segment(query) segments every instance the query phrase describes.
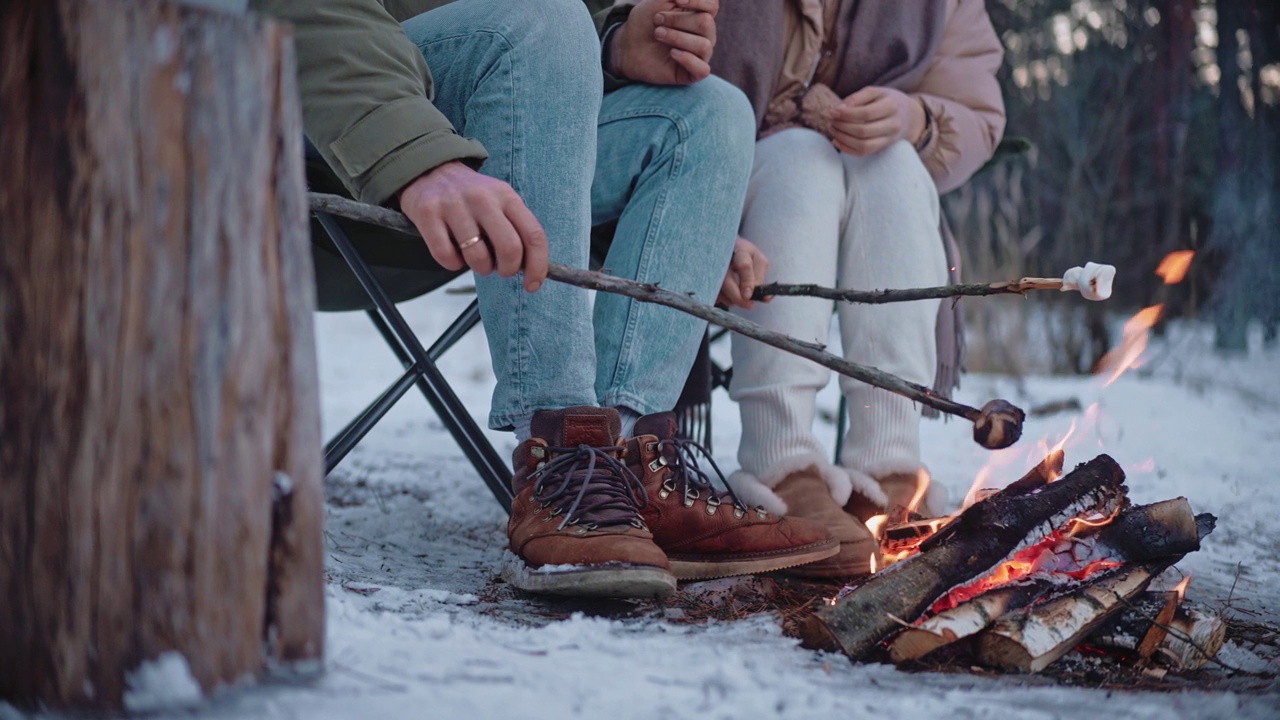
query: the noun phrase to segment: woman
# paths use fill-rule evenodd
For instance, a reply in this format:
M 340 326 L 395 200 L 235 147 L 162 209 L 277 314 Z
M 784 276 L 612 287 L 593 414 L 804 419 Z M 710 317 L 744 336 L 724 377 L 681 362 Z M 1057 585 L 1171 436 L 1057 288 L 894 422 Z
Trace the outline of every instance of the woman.
M 1003 52 L 981 0 L 740 0 L 722 3 L 713 71 L 745 90 L 757 114 L 759 140 L 740 233 L 771 259 L 769 280 L 861 289 L 942 285 L 957 268 L 944 246 L 938 195 L 960 185 L 992 156 L 1006 121 L 996 74 Z M 877 545 L 861 521 L 890 505 L 908 503 L 927 474 L 920 459 L 919 408 L 908 399 L 841 377 L 850 412 L 850 428 L 838 466 L 832 466 L 813 431 L 816 393 L 830 380 L 827 369 L 749 339 L 734 336 L 731 396 L 739 403 L 743 426 L 738 470 L 730 482 L 741 496 L 772 511 L 820 519 L 842 542 L 842 552 L 834 558 L 797 569 L 810 576 L 845 578 L 867 573 Z M 958 368 L 958 341 L 950 309 L 932 302 L 835 306 L 846 358 L 949 393 Z M 827 341 L 833 307 L 831 300 L 787 297 L 743 311 L 745 317 L 804 340 Z

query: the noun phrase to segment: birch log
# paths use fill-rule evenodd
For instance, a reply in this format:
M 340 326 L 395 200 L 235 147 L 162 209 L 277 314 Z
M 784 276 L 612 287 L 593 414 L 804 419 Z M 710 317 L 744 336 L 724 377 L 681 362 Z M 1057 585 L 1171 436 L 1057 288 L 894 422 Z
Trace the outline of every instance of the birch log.
M 0 699 L 26 707 L 114 710 L 122 706 L 132 672 L 162 656 L 207 689 L 239 682 L 277 662 L 320 658 L 324 632 L 321 449 L 312 317 L 313 291 L 292 45 L 287 30 L 273 23 L 148 0 L 57 1 L 0 3 L 0 228 L 0 601 Z

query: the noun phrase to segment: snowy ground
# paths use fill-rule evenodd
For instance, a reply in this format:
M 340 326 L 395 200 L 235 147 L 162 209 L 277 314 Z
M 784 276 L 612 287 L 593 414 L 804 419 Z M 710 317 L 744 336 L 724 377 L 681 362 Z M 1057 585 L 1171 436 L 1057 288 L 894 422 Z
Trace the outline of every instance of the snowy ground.
M 1035 678 L 901 672 L 886 665 L 852 665 L 844 657 L 801 650 L 770 615 L 698 625 L 669 623 L 661 605 L 588 606 L 531 600 L 496 582 L 493 573 L 505 543 L 503 514 L 421 398 L 411 395 L 341 466 L 328 485 L 329 617 L 327 673 L 316 684 L 267 686 L 225 693 L 179 716 L 209 718 L 647 718 L 863 717 L 1028 718 L 1280 718 L 1280 690 L 1273 681 L 1232 681 L 1230 691 L 1123 692 L 1061 687 Z M 1193 576 L 1190 597 L 1217 605 L 1227 601 L 1246 617 L 1280 625 L 1280 530 L 1280 485 L 1273 476 L 1280 451 L 1280 352 L 1256 348 L 1249 358 L 1226 361 L 1211 356 L 1205 332 L 1193 328 L 1154 348 L 1149 367 L 1105 389 L 1090 378 L 1031 379 L 1022 383 L 991 376 L 968 376 L 960 399 L 975 404 L 1000 395 L 1028 408 L 1069 397 L 1099 409 L 1031 419 L 1021 446 L 994 457 L 976 448 L 962 423 L 926 423 L 926 460 L 956 501 L 986 464 L 996 486 L 1014 479 L 1037 460 L 1036 439 L 1056 443 L 1074 422 L 1077 430 L 1067 445 L 1069 465 L 1106 450 L 1130 470 L 1130 496 L 1139 503 L 1186 495 L 1197 512 L 1211 511 L 1221 519 L 1205 548 L 1178 566 Z M 320 316 L 318 323 L 326 433 L 340 427 L 399 370 L 362 314 Z M 481 332 L 465 338 L 442 365 L 470 408 L 486 409 L 492 378 Z M 405 305 L 412 324 L 428 337 L 470 299 L 436 293 L 429 302 Z M 715 454 L 726 471 L 735 467 L 736 409 L 721 395 L 715 404 Z M 1246 669 L 1276 673 L 1280 666 L 1265 655 L 1231 644 L 1221 658 Z M 507 456 L 515 443 L 505 434 L 493 433 L 496 448 Z M 833 414 L 837 397 L 828 391 L 821 405 Z

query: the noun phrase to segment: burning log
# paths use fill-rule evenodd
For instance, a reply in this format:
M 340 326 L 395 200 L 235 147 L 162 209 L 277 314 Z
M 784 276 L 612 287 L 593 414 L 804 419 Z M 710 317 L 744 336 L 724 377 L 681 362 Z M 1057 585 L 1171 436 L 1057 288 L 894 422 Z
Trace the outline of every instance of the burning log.
M 1089 646 L 1128 657 L 1153 658 L 1176 670 L 1193 670 L 1202 667 L 1222 648 L 1226 637 L 1226 625 L 1220 614 L 1200 603 L 1182 602 L 1177 591 L 1149 591 L 1139 596 L 1095 631 L 1086 641 Z
M 1099 531 L 1084 537 L 1068 537 L 1033 560 L 1034 573 L 1030 580 L 1001 587 L 945 610 L 902 632 L 890 646 L 891 660 L 899 663 L 916 659 L 938 648 L 976 634 L 995 622 L 1003 615 L 1064 591 L 1064 586 L 1072 576 L 1053 574 L 1079 573 L 1084 569 L 1128 562 L 1144 562 L 1198 550 L 1200 538 L 1210 530 L 1201 528 L 1185 497 L 1128 508 Z M 1021 482 L 1032 483 L 1045 474 L 1039 466 Z M 1208 524 L 1209 515 L 1201 519 Z
M 1182 558 L 1183 553 L 1154 561 L 1129 563 L 1113 570 L 1098 574 L 1079 590 L 1004 617 L 978 638 L 978 658 L 986 664 L 1008 670 L 1024 672 L 1038 672 L 1065 654 L 1115 613 L 1132 606 L 1132 600 L 1145 590 L 1151 581 Z M 1212 532 L 1216 518 L 1208 513 L 1194 517 L 1199 539 Z M 1144 528 L 1141 523 L 1133 522 L 1129 527 Z M 1168 502 L 1155 505 L 1168 507 Z
M 1057 481 L 1044 485 L 1035 473 L 968 508 L 920 545 L 920 553 L 900 562 L 849 588 L 831 605 L 819 609 L 815 615 L 829 635 L 829 640 L 853 659 L 865 658 L 890 634 L 921 615 L 950 590 L 983 575 L 1034 542 L 1065 528 L 1071 519 L 1093 513 L 1109 516 L 1124 503 L 1124 472 L 1110 456 L 1101 455 Z
M 972 600 L 933 616 L 899 634 L 890 647 L 890 656 L 893 662 L 901 663 L 917 659 L 939 648 L 979 633 L 1005 614 L 1026 606 L 1052 591 L 1056 584 L 1046 578 L 1030 582 L 1013 584 L 990 591 Z
M 981 635 L 978 644 L 979 659 L 985 664 L 1007 670 L 1023 672 L 1039 672 L 1074 647 L 1109 616 L 1125 607 L 1130 600 L 1145 590 L 1148 584 L 1172 562 L 1154 562 L 1127 565 L 1106 573 L 1088 583 L 1079 591 L 1000 619 L 992 628 Z

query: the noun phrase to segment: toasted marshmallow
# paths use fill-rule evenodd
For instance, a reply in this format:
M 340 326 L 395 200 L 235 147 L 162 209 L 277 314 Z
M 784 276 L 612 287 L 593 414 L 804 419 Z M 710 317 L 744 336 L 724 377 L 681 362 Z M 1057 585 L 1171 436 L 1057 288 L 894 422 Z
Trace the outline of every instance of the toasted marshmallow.
M 1078 291 L 1086 299 L 1093 301 L 1100 301 L 1108 299 L 1111 295 L 1113 282 L 1116 272 L 1116 268 L 1110 265 L 1087 262 L 1084 267 L 1073 267 L 1066 271 L 1063 276 L 1062 291 Z

